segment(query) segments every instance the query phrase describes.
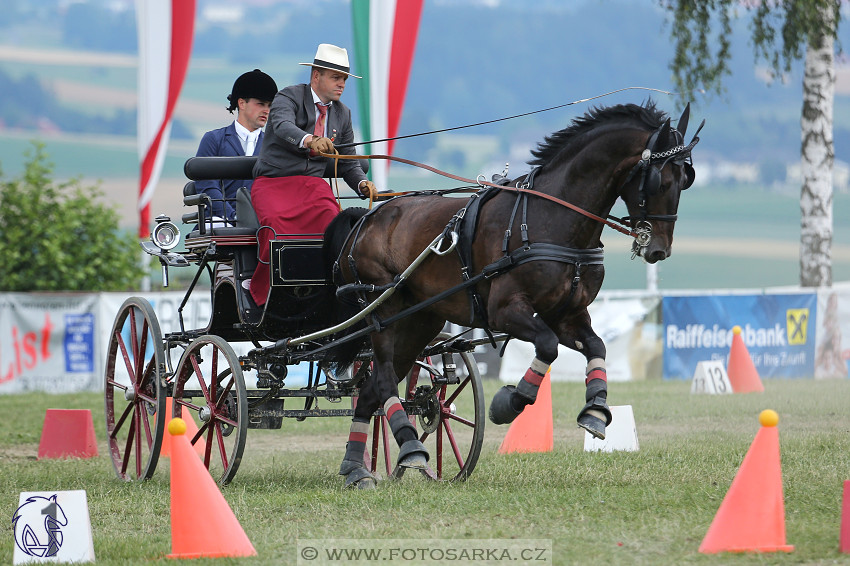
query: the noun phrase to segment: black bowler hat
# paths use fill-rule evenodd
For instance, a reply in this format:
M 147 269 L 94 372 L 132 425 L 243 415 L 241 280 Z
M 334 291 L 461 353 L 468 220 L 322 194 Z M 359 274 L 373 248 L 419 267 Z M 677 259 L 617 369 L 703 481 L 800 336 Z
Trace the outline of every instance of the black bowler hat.
M 263 101 L 272 101 L 278 90 L 276 83 L 270 76 L 258 69 L 243 74 L 237 78 L 233 85 L 232 92 L 226 98 L 231 102 L 228 111 L 232 112 L 238 105 L 238 99 L 245 99 L 254 98 Z

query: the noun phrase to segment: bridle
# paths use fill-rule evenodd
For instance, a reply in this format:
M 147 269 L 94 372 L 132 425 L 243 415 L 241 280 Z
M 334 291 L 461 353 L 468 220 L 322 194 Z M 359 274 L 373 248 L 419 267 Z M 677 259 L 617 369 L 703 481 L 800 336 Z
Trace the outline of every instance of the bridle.
M 641 180 L 637 190 L 639 213 L 625 216 L 620 219 L 633 228 L 635 241 L 632 246 L 632 259 L 648 246 L 652 236 L 652 228 L 651 221 L 676 222 L 678 214 L 648 214 L 647 205 L 649 196 L 657 193 L 661 187 L 661 171 L 670 162 L 679 166 L 686 166 L 690 168 L 690 179 L 681 190 L 687 189 L 693 181 L 692 149 L 700 142 L 698 135 L 705 123 L 703 119 L 689 144 L 684 145 L 684 133 L 687 127 L 688 108 L 677 124 L 682 131 L 670 127 L 669 119 L 649 136 L 646 147 L 642 152 L 641 157 L 629 173 L 620 189 L 621 196 L 626 185 L 639 175 Z M 660 136 L 663 131 L 675 135 L 677 145 L 654 154 L 652 150 L 656 145 Z M 660 162 L 660 166 L 653 165 Z

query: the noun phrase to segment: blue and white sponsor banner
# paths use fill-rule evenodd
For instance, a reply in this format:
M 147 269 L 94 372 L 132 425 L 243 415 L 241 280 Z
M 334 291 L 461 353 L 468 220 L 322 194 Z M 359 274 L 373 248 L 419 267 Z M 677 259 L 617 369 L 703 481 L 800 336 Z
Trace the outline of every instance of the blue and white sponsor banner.
M 662 299 L 662 319 L 664 323 L 664 344 L 663 375 L 664 379 L 691 379 L 698 362 L 706 360 L 721 360 L 727 364 L 735 325 L 742 327 L 741 335 L 760 377 L 812 377 L 814 373 L 817 306 L 817 295 L 813 293 L 789 294 L 716 295 L 698 296 L 669 296 Z

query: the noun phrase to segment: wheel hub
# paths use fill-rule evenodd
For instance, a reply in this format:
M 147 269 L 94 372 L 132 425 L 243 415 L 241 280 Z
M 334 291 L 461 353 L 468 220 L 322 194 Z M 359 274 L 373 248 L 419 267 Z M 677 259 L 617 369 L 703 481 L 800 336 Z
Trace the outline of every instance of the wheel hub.
M 421 386 L 415 391 L 414 400 L 418 406 L 422 409 L 418 420 L 423 432 L 430 434 L 436 431 L 439 427 L 441 415 L 441 405 L 436 393 L 436 390 L 429 386 Z

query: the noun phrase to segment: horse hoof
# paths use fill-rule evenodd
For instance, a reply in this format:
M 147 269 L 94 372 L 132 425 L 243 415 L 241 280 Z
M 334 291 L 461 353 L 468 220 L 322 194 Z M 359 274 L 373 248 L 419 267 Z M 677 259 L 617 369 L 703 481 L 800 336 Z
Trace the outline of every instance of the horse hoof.
M 521 412 L 515 410 L 511 402 L 511 398 L 515 393 L 516 387 L 512 385 L 506 385 L 499 389 L 494 396 L 489 409 L 489 418 L 495 425 L 508 424 L 514 421 Z
M 348 489 L 371 490 L 377 488 L 377 483 L 374 477 L 366 477 L 354 482 L 346 482 L 345 487 Z
M 399 452 L 398 461 L 398 466 L 405 468 L 409 468 L 423 470 L 427 468 L 427 464 L 429 457 L 427 450 L 419 440 L 408 440 L 402 444 Z
M 606 425 L 604 421 L 589 413 L 585 413 L 578 418 L 577 422 L 579 427 L 584 429 L 597 439 L 604 440 L 606 436 Z
M 344 487 L 347 489 L 375 489 L 377 485 L 377 480 L 364 466 L 359 466 L 348 471 L 345 475 Z

